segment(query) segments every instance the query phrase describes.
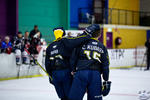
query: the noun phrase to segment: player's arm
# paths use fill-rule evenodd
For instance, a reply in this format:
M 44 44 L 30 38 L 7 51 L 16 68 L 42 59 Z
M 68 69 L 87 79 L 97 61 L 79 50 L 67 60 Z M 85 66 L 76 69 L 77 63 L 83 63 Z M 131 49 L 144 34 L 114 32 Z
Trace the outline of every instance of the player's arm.
M 104 49 L 104 53 L 102 55 L 102 59 L 103 57 L 102 62 L 102 66 L 103 68 L 102 73 L 104 81 L 103 83 L 102 90 L 102 94 L 103 96 L 107 96 L 109 94 L 111 87 L 111 81 L 107 81 L 109 80 L 109 58 L 108 53 L 106 48 L 104 47 L 103 51 Z
M 68 48 L 72 49 L 77 47 L 81 44 L 89 40 L 91 37 L 90 35 L 84 35 L 79 37 L 73 38 L 63 38 L 63 42 L 67 48 Z
M 107 49 L 104 47 L 103 51 L 104 49 L 104 53 L 102 53 L 101 58 L 102 56 L 101 62 L 102 60 L 102 75 L 104 80 L 107 81 L 109 80 L 109 58 Z
M 46 70 L 51 77 L 52 72 L 51 74 L 52 70 L 51 72 L 51 67 L 50 54 L 50 46 L 48 46 L 46 50 L 45 65 Z
M 78 59 L 79 49 L 77 48 L 75 48 L 72 53 L 71 57 L 70 58 L 70 63 L 71 71 L 74 72 L 76 71 L 76 67 Z

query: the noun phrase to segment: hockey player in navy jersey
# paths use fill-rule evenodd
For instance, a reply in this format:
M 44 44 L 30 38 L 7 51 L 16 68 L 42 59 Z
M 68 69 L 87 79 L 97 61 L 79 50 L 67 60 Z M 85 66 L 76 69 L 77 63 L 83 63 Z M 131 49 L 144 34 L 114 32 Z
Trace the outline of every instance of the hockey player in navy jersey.
M 17 36 L 14 37 L 13 42 L 13 51 L 15 52 L 16 58 L 16 63 L 17 65 L 21 65 L 22 63 L 22 55 L 24 48 L 24 43 L 23 45 L 24 38 L 22 34 L 22 32 L 18 32 Z
M 76 48 L 73 53 L 71 58 L 71 62 L 72 70 L 75 71 L 74 77 L 71 89 L 70 88 L 69 100 L 82 100 L 85 93 L 87 90 L 88 100 L 102 100 L 102 95 L 105 96 L 109 94 L 111 82 L 109 80 L 108 82 L 109 76 L 109 60 L 108 53 L 106 48 L 103 44 L 98 41 L 98 37 L 100 36 L 101 30 L 100 26 L 96 24 L 95 24 L 88 27 L 87 26 L 86 32 L 92 34 L 92 38 L 86 42 L 81 45 L 81 46 Z M 103 78 L 103 80 L 106 82 L 103 82 L 103 84 L 104 88 L 102 90 L 102 84 L 101 73 Z
M 53 84 L 55 88 L 59 98 L 62 100 L 68 100 L 68 96 L 72 81 L 72 77 L 70 68 L 70 64 L 69 62 L 71 54 L 72 54 L 73 48 L 78 47 L 80 44 L 85 42 L 91 38 L 91 35 L 84 35 L 77 38 L 62 38 L 65 34 L 65 32 L 63 28 L 61 26 L 60 28 L 56 28 L 53 30 L 56 40 L 49 45 L 46 50 L 46 55 L 45 64 L 46 70 L 48 73 L 52 78 L 53 79 L 49 78 L 50 82 L 51 83 Z

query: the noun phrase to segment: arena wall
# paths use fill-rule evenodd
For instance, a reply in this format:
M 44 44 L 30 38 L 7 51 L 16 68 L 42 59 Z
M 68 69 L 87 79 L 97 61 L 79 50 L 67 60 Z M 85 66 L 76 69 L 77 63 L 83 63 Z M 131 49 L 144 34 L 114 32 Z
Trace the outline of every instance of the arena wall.
M 39 0 L 18 0 L 19 2 L 18 7 L 19 27 L 19 31 L 22 31 L 24 33 L 26 31 L 31 31 L 33 29 L 34 25 L 38 25 L 41 32 L 43 36 L 46 40 L 47 41 L 51 41 L 51 43 L 54 39 L 54 36 L 52 32 L 53 28 L 58 27 L 64 27 L 66 30 L 69 26 L 67 25 L 71 25 L 69 23 L 70 19 L 69 4 L 70 0 L 45 0 L 47 1 Z
M 112 32 L 112 48 L 114 49 L 116 47 L 115 44 L 115 40 L 117 37 L 121 37 L 122 38 L 122 42 L 121 45 L 118 46 L 118 49 L 122 49 L 123 47 L 123 49 L 132 48 L 136 48 L 138 46 L 144 46 L 146 41 L 147 35 L 147 31 L 150 30 L 150 27 L 138 26 L 122 25 L 118 25 L 104 24 L 103 27 L 103 43 L 106 47 L 107 43 L 107 32 Z M 88 27 L 89 25 L 90 24 L 86 24 L 84 27 Z M 83 31 L 82 29 L 80 33 L 84 32 Z M 73 34 L 76 31 L 72 31 Z M 81 27 L 83 27 L 81 24 L 80 28 Z M 69 31 L 71 30 L 66 30 Z
M 113 14 L 112 15 L 112 24 L 118 24 L 118 14 L 120 14 L 120 19 L 119 17 L 120 23 L 121 24 L 125 24 L 125 23 L 129 25 L 132 25 L 133 15 L 132 16 L 132 11 L 135 11 L 134 14 L 134 25 L 139 25 L 139 15 L 136 11 L 139 11 L 140 8 L 139 7 L 140 0 L 116 0 L 118 1 L 114 0 L 109 0 L 108 7 L 113 9 L 111 10 L 113 11 L 109 11 L 109 15 Z M 120 11 L 116 10 L 112 10 L 115 9 L 121 9 Z M 125 22 L 126 20 L 125 16 L 126 17 L 127 15 L 127 22 Z
M 106 38 L 107 32 L 112 32 L 113 36 L 113 48 L 115 48 L 115 40 L 117 37 L 121 37 L 122 38 L 122 42 L 120 46 L 118 46 L 118 49 L 125 48 L 123 49 L 128 48 L 136 48 L 138 46 L 144 46 L 144 45 L 146 41 L 147 35 L 147 31 L 148 29 L 149 31 L 150 27 L 146 27 L 134 26 L 118 25 L 104 25 L 103 38 L 104 38 L 103 41 L 104 45 L 106 45 Z
M 109 0 L 109 1 L 108 5 L 109 3 L 109 8 L 115 8 L 127 10 L 139 11 L 139 6 L 140 0 L 116 0 L 118 1 L 114 0 Z

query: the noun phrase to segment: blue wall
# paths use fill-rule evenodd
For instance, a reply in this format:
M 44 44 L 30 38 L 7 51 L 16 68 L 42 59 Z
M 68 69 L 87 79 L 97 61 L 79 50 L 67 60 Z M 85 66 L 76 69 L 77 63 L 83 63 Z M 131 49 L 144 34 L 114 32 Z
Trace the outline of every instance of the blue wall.
M 150 37 L 150 30 L 147 30 L 147 41 Z
M 91 8 L 92 10 L 93 4 L 93 0 L 70 0 L 70 27 L 75 28 L 77 28 L 79 23 L 79 19 L 78 14 L 79 8 Z M 89 12 L 88 10 L 87 12 Z

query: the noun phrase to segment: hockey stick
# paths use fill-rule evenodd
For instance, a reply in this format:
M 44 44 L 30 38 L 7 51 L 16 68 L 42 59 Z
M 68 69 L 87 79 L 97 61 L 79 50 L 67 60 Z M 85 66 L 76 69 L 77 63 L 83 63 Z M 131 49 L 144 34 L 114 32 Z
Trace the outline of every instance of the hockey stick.
M 31 58 L 33 58 L 33 59 L 37 64 L 37 66 L 38 64 L 40 68 L 48 75 L 51 80 L 54 80 L 52 78 L 47 72 L 40 64 L 36 59 L 35 61 L 35 58 L 30 54 L 28 50 L 24 48 L 24 49 Z

